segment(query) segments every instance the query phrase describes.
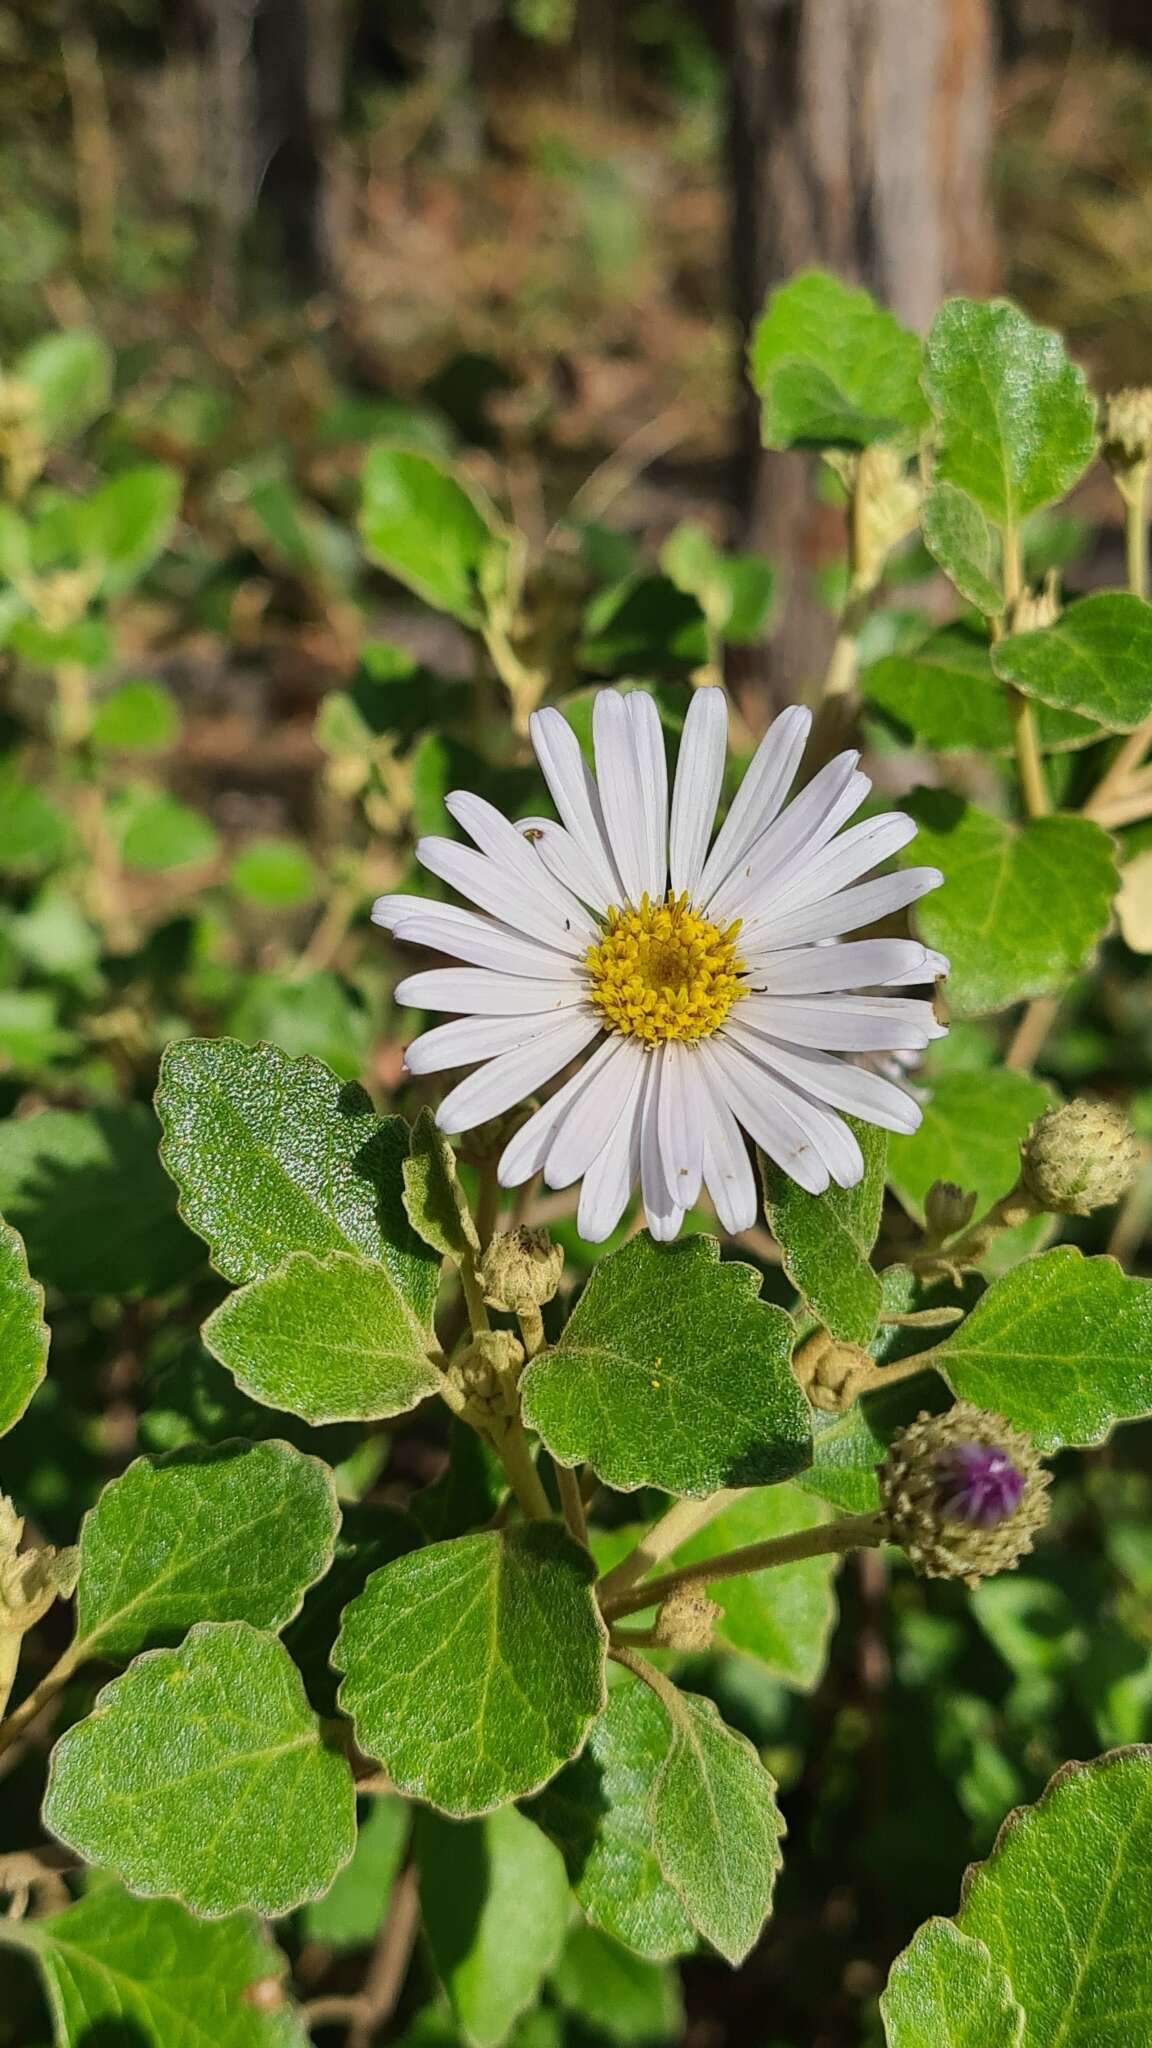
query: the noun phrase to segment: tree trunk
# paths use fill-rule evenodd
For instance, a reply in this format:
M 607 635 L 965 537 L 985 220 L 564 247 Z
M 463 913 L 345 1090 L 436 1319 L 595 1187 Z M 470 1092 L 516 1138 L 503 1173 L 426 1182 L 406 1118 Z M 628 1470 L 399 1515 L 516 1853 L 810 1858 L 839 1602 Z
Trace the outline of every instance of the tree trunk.
M 730 135 L 737 312 L 746 339 L 769 291 L 798 270 L 817 264 L 866 285 L 904 321 L 922 330 L 948 291 L 989 289 L 994 271 L 994 245 L 985 187 L 992 93 L 992 32 L 988 0 L 730 0 Z M 832 635 L 832 623 L 816 599 L 810 572 L 826 552 L 826 518 L 809 494 L 810 464 L 803 456 L 768 454 L 760 446 L 756 403 L 745 386 L 737 479 L 742 541 L 779 564 L 789 591 L 785 614 L 767 665 L 744 679 L 744 689 L 762 692 L 770 703 L 784 701 L 821 673 Z

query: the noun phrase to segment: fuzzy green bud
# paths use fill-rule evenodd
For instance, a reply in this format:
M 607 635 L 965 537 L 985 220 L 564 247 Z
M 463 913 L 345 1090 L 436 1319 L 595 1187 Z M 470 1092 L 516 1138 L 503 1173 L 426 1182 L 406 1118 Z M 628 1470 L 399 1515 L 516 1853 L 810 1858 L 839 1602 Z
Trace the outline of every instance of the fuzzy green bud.
M 483 1434 L 499 1436 L 518 1410 L 517 1382 L 524 1363 L 524 1347 L 510 1331 L 497 1330 L 478 1334 L 450 1365 L 447 1378 L 455 1396 L 452 1405 Z
M 826 1413 L 843 1413 L 852 1405 L 862 1388 L 872 1378 L 875 1368 L 870 1354 L 859 1347 L 839 1341 L 822 1329 L 813 1334 L 794 1354 L 793 1368 L 801 1387 L 814 1407 Z
M 975 1191 L 965 1192 L 955 1182 L 937 1181 L 932 1183 L 927 1192 L 924 1205 L 926 1226 L 932 1238 L 941 1243 L 965 1228 L 973 1216 L 977 1197 Z
M 1022 1179 L 1025 1190 L 1039 1209 L 1056 1214 L 1086 1215 L 1117 1203 L 1131 1189 L 1141 1167 L 1141 1145 L 1123 1113 L 1107 1103 L 1082 1099 L 1046 1111 L 1031 1130 L 1022 1147 Z
M 486 1302 L 499 1310 L 520 1314 L 543 1306 L 555 1296 L 563 1273 L 564 1255 L 562 1248 L 554 1245 L 547 1229 L 523 1226 L 494 1236 L 483 1257 L 480 1271 Z
M 1119 480 L 1127 480 L 1146 466 L 1152 456 L 1152 387 L 1130 387 L 1109 395 L 1103 404 L 1101 452 L 1104 460 Z
M 942 1416 L 925 1413 L 894 1437 L 878 1474 L 887 1538 L 902 1547 L 920 1576 L 975 1581 L 1012 1568 L 1031 1550 L 1035 1533 L 1048 1517 L 1050 1476 L 1030 1439 L 1002 1418 L 962 1401 Z
M 686 1584 L 670 1593 L 660 1606 L 653 1629 L 653 1642 L 655 1646 L 687 1654 L 704 1652 L 712 1647 L 716 1626 L 724 1611 L 699 1586 Z

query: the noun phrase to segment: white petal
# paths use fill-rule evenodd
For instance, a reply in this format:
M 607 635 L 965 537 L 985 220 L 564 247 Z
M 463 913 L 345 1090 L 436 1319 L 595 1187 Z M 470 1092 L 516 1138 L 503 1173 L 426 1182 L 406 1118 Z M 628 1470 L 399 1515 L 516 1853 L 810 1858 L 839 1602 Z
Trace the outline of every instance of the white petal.
M 898 852 L 916 836 L 916 822 L 903 813 L 888 813 L 859 822 L 803 861 L 775 896 L 771 910 L 779 915 L 838 892 Z
M 669 861 L 671 890 L 676 894 L 686 891 L 694 900 L 707 851 L 723 779 L 727 747 L 728 719 L 725 691 L 712 686 L 696 689 L 687 712 L 678 757 L 671 812 Z
M 829 1170 L 813 1144 L 810 1132 L 781 1099 L 779 1093 L 764 1086 L 764 1072 L 725 1031 L 711 1038 L 704 1049 L 718 1073 L 718 1084 L 736 1118 L 753 1139 L 797 1184 L 814 1194 L 822 1194 L 829 1184 Z
M 804 873 L 818 851 L 835 835 L 868 794 L 872 784 L 854 766 L 859 756 L 849 751 L 826 765 L 746 853 L 714 898 L 710 912 L 720 920 L 739 916 L 747 921 L 773 904 L 785 881 Z
M 595 1086 L 582 1091 L 578 1107 L 567 1111 L 544 1161 L 544 1177 L 549 1186 L 556 1189 L 570 1186 L 585 1173 L 604 1146 L 641 1082 L 646 1058 L 639 1040 L 617 1035 L 595 1081 Z
M 777 1041 L 765 1038 L 762 1042 L 762 1061 L 785 1079 L 794 1082 L 817 1099 L 879 1127 L 902 1134 L 910 1134 L 918 1128 L 923 1117 L 919 1105 L 899 1087 L 871 1071 L 824 1052 L 786 1047 Z
M 798 1123 L 833 1180 L 842 1187 L 855 1187 L 863 1177 L 864 1163 L 859 1144 L 850 1130 L 829 1108 L 798 1087 L 774 1073 L 763 1056 L 763 1042 L 752 1034 L 725 1027 L 725 1037 L 745 1054 L 755 1069 L 755 1089 L 773 1100 Z
M 643 800 L 643 821 L 647 880 L 645 886 L 652 901 L 657 902 L 666 894 L 668 875 L 668 797 L 667 764 L 663 732 L 655 701 L 644 690 L 633 690 L 625 696 L 624 702 L 630 718 L 636 763 Z
M 395 987 L 395 1000 L 402 1005 L 469 1015 L 528 1015 L 570 1008 L 583 999 L 586 991 L 584 981 L 574 973 L 565 979 L 551 981 L 469 968 L 429 970 L 409 976 Z
M 538 762 L 561 820 L 597 874 L 602 892 L 610 904 L 620 904 L 624 891 L 611 854 L 599 794 L 572 729 L 558 711 L 549 707 L 531 714 L 530 731 Z
M 499 1115 L 549 1080 L 582 1051 L 600 1031 L 599 1021 L 580 1011 L 551 1022 L 546 1033 L 531 1043 L 494 1058 L 451 1091 L 437 1111 L 437 1124 L 448 1134 L 460 1133 Z
M 608 1035 L 596 1046 L 583 1066 L 561 1086 L 553 1096 L 530 1116 L 508 1142 L 498 1164 L 498 1178 L 502 1187 L 518 1186 L 541 1170 L 554 1136 L 564 1118 L 581 1100 L 585 1091 L 594 1087 L 604 1064 L 612 1055 L 617 1039 Z
M 664 863 L 655 857 L 666 830 L 666 773 L 661 736 L 659 752 L 659 774 L 645 781 L 636 744 L 646 733 L 645 714 L 630 711 L 632 700 L 606 688 L 600 691 L 594 704 L 593 729 L 599 791 L 612 852 L 628 900 L 638 905 L 645 892 L 655 901 L 664 895 Z M 644 692 L 633 693 L 637 703 L 646 703 L 659 731 L 658 713 Z M 646 767 L 652 771 L 647 744 L 643 754 Z M 649 811 L 660 805 L 659 817 L 649 820 Z
M 769 997 L 749 996 L 732 1011 L 729 1021 L 789 1043 L 842 1052 L 918 1050 L 945 1034 L 929 1003 L 886 996 L 827 995 L 820 1003 L 792 996 Z
M 750 961 L 746 985 L 752 993 L 772 995 L 811 995 L 881 986 L 926 983 L 934 977 L 929 962 L 935 957 L 917 941 L 876 939 L 801 948 L 786 952 L 768 952 Z
M 710 1077 L 705 1067 L 704 1178 L 705 1183 L 722 1227 L 734 1235 L 753 1227 L 759 1213 L 756 1181 L 743 1134 L 718 1085 L 709 1085 Z
M 458 956 L 477 965 L 545 979 L 562 978 L 572 971 L 571 956 L 512 930 L 506 925 L 455 905 L 409 895 L 379 899 L 373 910 L 374 921 L 390 928 L 397 940 Z M 379 914 L 386 904 L 387 914 Z
M 600 1243 L 611 1234 L 623 1216 L 640 1174 L 640 1126 L 646 1073 L 641 1067 L 634 1096 L 601 1151 L 584 1176 L 577 1212 L 577 1230 L 588 1243 Z
M 778 716 L 759 743 L 702 872 L 699 883 L 699 901 L 705 905 L 753 843 L 773 821 L 783 805 L 796 774 L 811 725 L 812 713 L 803 707 L 791 705 Z
M 941 884 L 944 878 L 938 869 L 924 867 L 908 869 L 854 886 L 825 900 L 787 915 L 770 927 L 771 943 L 779 948 L 814 943 L 875 922 L 908 905 Z
M 457 1066 L 473 1065 L 511 1052 L 519 1047 L 534 1044 L 557 1028 L 558 1022 L 571 1019 L 571 1013 L 566 1011 L 533 1016 L 471 1016 L 431 1028 L 412 1041 L 405 1053 L 405 1066 L 411 1074 L 426 1074 Z
M 884 977 L 884 986 L 919 985 L 948 977 L 950 970 L 950 960 L 940 952 L 925 948 L 923 962 L 910 964 L 898 972 Z
M 587 919 L 584 907 L 567 887 L 558 882 L 539 859 L 519 828 L 483 799 L 469 792 L 455 791 L 445 797 L 445 808 L 497 867 L 515 878 L 521 890 L 527 891 L 555 913 L 563 923 L 573 917 Z
M 537 939 L 575 957 L 594 942 L 595 932 L 587 913 L 571 898 L 571 913 L 563 916 L 531 889 L 519 886 L 516 874 L 487 857 L 453 841 L 435 836 L 420 839 L 415 850 L 422 864 L 484 910 Z
M 703 1080 L 696 1049 L 672 1042 L 663 1047 L 657 1126 L 665 1181 L 683 1211 L 692 1207 L 699 1195 L 703 1169 L 704 1104 L 702 1100 Z
M 519 821 L 517 828 L 545 869 L 571 893 L 600 912 L 606 911 L 620 901 L 619 887 L 611 895 L 605 888 L 595 865 L 589 860 L 580 844 L 564 827 L 549 819 L 527 818 Z
M 641 1189 L 647 1224 L 652 1237 L 659 1242 L 670 1242 L 678 1234 L 684 1214 L 668 1186 L 663 1167 L 658 1128 L 659 1100 L 662 1069 L 660 1060 L 652 1059 L 647 1064 L 645 1095 L 641 1106 L 640 1157 Z

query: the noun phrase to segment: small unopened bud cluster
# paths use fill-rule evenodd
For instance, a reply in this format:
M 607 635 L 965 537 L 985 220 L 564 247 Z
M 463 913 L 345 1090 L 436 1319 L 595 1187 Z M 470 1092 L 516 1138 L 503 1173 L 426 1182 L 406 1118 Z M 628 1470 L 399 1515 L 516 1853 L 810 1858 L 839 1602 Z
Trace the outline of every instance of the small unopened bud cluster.
M 1032 1547 L 1034 1535 L 1047 1518 L 1050 1476 L 1029 1438 L 1002 1418 L 962 1401 L 942 1416 L 924 1414 L 894 1437 L 878 1476 L 888 1538 L 903 1548 L 916 1571 L 925 1577 L 965 1579 L 970 1583 L 1014 1567 Z
M 925 1220 L 928 1232 L 936 1243 L 942 1243 L 965 1228 L 971 1220 L 976 1206 L 976 1191 L 963 1191 L 957 1183 L 937 1181 L 931 1184 L 925 1198 Z
M 486 1302 L 499 1310 L 519 1314 L 542 1307 L 555 1296 L 563 1273 L 564 1255 L 562 1248 L 554 1245 L 546 1229 L 523 1226 L 494 1236 L 482 1258 L 481 1277 Z
M 1141 1145 L 1122 1112 L 1106 1103 L 1079 1099 L 1043 1113 L 1022 1146 L 1022 1185 L 1038 1208 L 1050 1213 L 1084 1215 L 1118 1202 L 1129 1192 L 1140 1170 Z
M 705 1652 L 712 1647 L 716 1627 L 723 1611 L 699 1586 L 685 1585 L 671 1592 L 660 1606 L 652 1633 L 653 1645 L 686 1654 Z
M 1119 480 L 1127 480 L 1144 468 L 1152 457 L 1152 387 L 1130 387 L 1108 396 L 1103 405 L 1101 454 Z
M 835 1339 L 822 1328 L 806 1341 L 794 1355 L 794 1369 L 797 1378 L 812 1406 L 826 1413 L 842 1413 L 852 1406 L 863 1386 L 872 1378 L 875 1368 L 873 1360 L 867 1351 Z
M 68 1597 L 74 1589 L 79 1575 L 79 1551 L 75 1547 L 60 1551 L 49 1545 L 21 1550 L 25 1524 L 8 1498 L 0 1495 L 0 1634 L 24 1634 L 42 1618 L 58 1597 Z
M 490 1434 L 494 1427 L 499 1431 L 518 1412 L 517 1383 L 524 1361 L 524 1347 L 510 1331 L 498 1330 L 478 1334 L 452 1363 L 446 1377 L 459 1398 L 454 1404 L 482 1433 Z
M 1040 630 L 1055 623 L 1060 616 L 1062 610 L 1056 573 L 1051 571 L 1041 589 L 1022 593 L 1011 607 L 1008 623 L 1010 633 L 1016 634 Z

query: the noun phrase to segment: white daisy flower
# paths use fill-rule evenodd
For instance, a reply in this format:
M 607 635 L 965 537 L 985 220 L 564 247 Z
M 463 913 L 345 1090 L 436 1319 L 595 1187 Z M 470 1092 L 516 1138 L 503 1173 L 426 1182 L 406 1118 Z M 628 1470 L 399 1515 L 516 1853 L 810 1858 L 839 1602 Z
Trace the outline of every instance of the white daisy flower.
M 594 705 L 595 778 L 586 767 L 574 732 L 555 708 L 533 714 L 531 739 L 561 822 L 533 818 L 512 824 L 479 796 L 456 792 L 445 803 L 474 846 L 429 836 L 416 847 L 421 864 L 478 907 L 467 910 L 408 895 L 381 897 L 371 914 L 400 939 L 456 957 L 463 965 L 412 974 L 395 991 L 399 1001 L 460 1016 L 417 1037 L 406 1054 L 412 1074 L 475 1066 L 439 1106 L 440 1128 L 458 1134 L 507 1111 L 579 1059 L 580 1066 L 516 1133 L 499 1160 L 500 1183 L 514 1187 L 539 1172 L 557 1190 L 582 1181 L 577 1224 L 585 1240 L 600 1242 L 617 1226 L 638 1181 L 651 1235 L 669 1241 L 705 1186 L 723 1227 L 735 1234 L 755 1223 L 758 1197 L 744 1133 L 806 1191 L 855 1186 L 864 1171 L 858 1142 L 836 1111 L 906 1134 L 920 1124 L 920 1107 L 895 1083 L 853 1062 L 855 1055 L 919 1050 L 942 1033 L 930 1002 L 871 992 L 929 983 L 948 963 L 913 940 L 875 938 L 842 944 L 842 935 L 890 916 L 941 883 L 937 869 L 921 867 L 860 881 L 914 837 L 914 823 L 901 812 L 870 818 L 837 836 L 871 789 L 853 751 L 838 756 L 786 805 L 812 720 L 806 709 L 784 710 L 762 740 L 715 840 L 712 833 L 727 753 L 727 703 L 720 688 L 697 689 L 688 708 L 669 808 L 663 731 L 651 696 L 602 690 Z

